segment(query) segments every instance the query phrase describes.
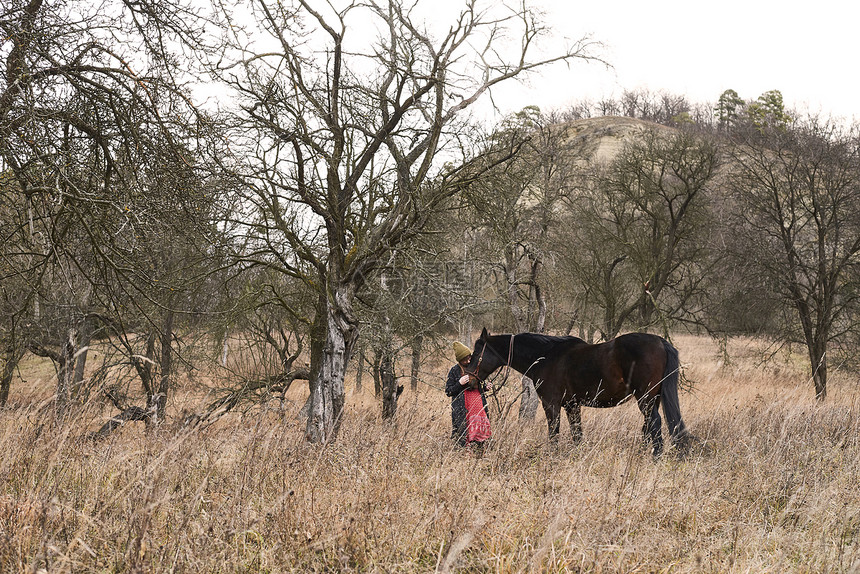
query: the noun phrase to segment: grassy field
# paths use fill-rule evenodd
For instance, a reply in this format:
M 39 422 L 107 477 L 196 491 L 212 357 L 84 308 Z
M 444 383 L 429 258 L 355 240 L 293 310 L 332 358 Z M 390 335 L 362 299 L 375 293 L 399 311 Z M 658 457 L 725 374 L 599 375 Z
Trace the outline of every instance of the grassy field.
M 543 413 L 530 423 L 494 420 L 494 441 L 482 457 L 451 448 L 449 399 L 430 386 L 402 395 L 397 424 L 383 425 L 372 392 L 349 393 L 347 411 L 338 441 L 325 447 L 307 445 L 295 414 L 305 397 L 301 387 L 293 388 L 283 408 L 276 402 L 228 416 L 206 429 L 187 431 L 170 424 L 148 434 L 141 423 L 130 423 L 99 443 L 81 437 L 113 413 L 95 404 L 84 409 L 78 422 L 56 429 L 37 409 L 48 400 L 52 383 L 48 370 L 13 388 L 13 407 L 0 412 L 0 571 L 5 572 L 309 572 L 860 572 L 860 386 L 855 376 L 833 370 L 827 402 L 817 404 L 802 359 L 782 353 L 762 365 L 760 342 L 732 340 L 727 364 L 719 359 L 717 346 L 706 337 L 676 337 L 686 374 L 696 388 L 680 396 L 688 428 L 701 439 L 690 456 L 651 460 L 640 439 L 641 419 L 633 403 L 609 410 L 584 409 L 584 442 L 572 446 L 565 425 L 558 446 L 548 445 Z M 196 398 L 189 387 L 174 394 L 173 413 Z M 440 388 L 447 363 L 440 362 L 435 370 Z

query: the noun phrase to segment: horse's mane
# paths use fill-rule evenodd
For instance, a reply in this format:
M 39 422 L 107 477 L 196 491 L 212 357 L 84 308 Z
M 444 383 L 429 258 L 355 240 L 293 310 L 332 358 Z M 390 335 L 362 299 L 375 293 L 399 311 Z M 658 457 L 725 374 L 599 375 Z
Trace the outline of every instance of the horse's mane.
M 532 341 L 536 344 L 544 346 L 553 346 L 564 343 L 573 344 L 587 344 L 584 340 L 574 336 L 557 336 L 535 333 L 521 333 L 516 336 L 518 340 L 526 339 L 527 340 Z
M 575 346 L 581 344 L 587 344 L 586 341 L 574 336 L 555 336 L 537 333 L 526 332 L 516 334 L 516 344 L 520 344 L 524 343 L 543 348 L 547 351 L 551 351 L 561 345 L 570 346 Z M 497 335 L 493 337 L 507 337 L 510 335 Z M 496 341 L 497 345 L 501 341 Z

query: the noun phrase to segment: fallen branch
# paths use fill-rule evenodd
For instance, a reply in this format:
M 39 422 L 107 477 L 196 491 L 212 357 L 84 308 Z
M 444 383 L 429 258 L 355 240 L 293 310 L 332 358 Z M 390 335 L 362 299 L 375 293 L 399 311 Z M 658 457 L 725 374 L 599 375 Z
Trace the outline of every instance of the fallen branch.
M 149 419 L 151 415 L 149 411 L 137 406 L 131 406 L 122 411 L 120 414 L 110 419 L 97 431 L 91 434 L 91 439 L 99 439 L 107 437 L 110 433 L 124 424 L 129 421 L 145 421 Z
M 185 416 L 183 420 L 184 426 L 196 425 L 206 422 L 213 422 L 233 409 L 242 402 L 253 396 L 257 399 L 257 392 L 263 390 L 267 392 L 279 392 L 283 396 L 289 389 L 294 380 L 310 380 L 310 371 L 306 368 L 301 368 L 292 371 L 262 378 L 257 380 L 247 381 L 237 388 L 228 390 L 226 394 L 212 402 L 200 413 L 192 413 Z
M 225 395 L 213 401 L 199 413 L 186 414 L 182 420 L 183 426 L 195 426 L 206 422 L 211 423 L 229 412 L 242 402 L 252 397 L 257 398 L 258 391 L 279 392 L 283 396 L 295 380 L 310 380 L 310 371 L 306 367 L 252 381 L 247 381 L 237 388 L 228 390 Z M 93 439 L 105 438 L 112 432 L 129 421 L 147 421 L 153 416 L 154 412 L 137 406 L 127 406 L 122 398 L 118 396 L 111 388 L 103 390 L 104 395 L 108 398 L 121 413 L 111 418 L 97 431 L 88 435 Z

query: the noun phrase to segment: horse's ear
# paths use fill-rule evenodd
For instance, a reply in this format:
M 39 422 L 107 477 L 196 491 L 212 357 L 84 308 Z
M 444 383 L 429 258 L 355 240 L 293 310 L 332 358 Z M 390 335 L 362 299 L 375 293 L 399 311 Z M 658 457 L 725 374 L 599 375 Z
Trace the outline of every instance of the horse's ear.
M 479 339 L 484 340 L 486 340 L 489 336 L 489 334 L 486 328 L 487 327 L 484 327 L 479 338 Z

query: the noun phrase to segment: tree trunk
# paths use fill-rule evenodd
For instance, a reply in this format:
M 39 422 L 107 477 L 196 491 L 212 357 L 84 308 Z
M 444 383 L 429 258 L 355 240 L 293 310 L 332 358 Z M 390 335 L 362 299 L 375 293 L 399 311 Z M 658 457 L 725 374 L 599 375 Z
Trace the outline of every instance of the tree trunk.
M 308 382 L 309 390 L 309 396 L 298 415 L 298 419 L 305 421 L 306 425 L 309 419 L 313 400 L 317 385 L 317 381 L 320 374 L 326 341 L 327 323 L 327 299 L 324 291 L 317 298 L 314 320 L 311 326 L 310 339 L 310 363 L 309 367 L 311 376 Z
M 0 408 L 5 407 L 10 393 L 11 382 L 15 367 L 11 356 L 7 355 L 4 360 L 2 371 L 0 371 Z
M 547 307 L 545 299 L 541 288 L 538 279 L 542 265 L 540 257 L 532 254 L 532 262 L 530 270 L 529 293 L 529 328 L 535 332 L 539 333 L 543 333 L 545 329 Z
M 15 348 L 15 346 L 10 344 L 8 348 L 4 351 L 3 362 L 3 366 L 0 370 L 0 407 L 4 407 L 7 403 L 10 392 L 12 378 L 16 367 L 23 356 L 24 352 Z
M 76 397 L 80 396 L 82 383 L 84 379 L 89 347 L 92 338 L 93 328 L 89 319 L 84 319 L 81 325 L 79 340 L 79 345 L 80 349 L 77 353 L 71 387 L 72 395 Z
M 643 296 L 639 299 L 640 309 L 639 316 L 640 314 L 640 327 L 645 327 L 651 325 L 651 320 L 652 310 L 649 298 L 648 299 L 647 294 L 643 294 Z
M 519 413 L 519 420 L 524 421 L 533 421 L 535 417 L 540 402 L 535 389 L 532 379 L 526 376 L 522 376 L 522 392 Z
M 153 329 L 147 336 L 145 355 L 143 359 L 137 358 L 134 363 L 147 397 L 147 408 L 149 408 L 151 399 L 154 393 L 154 384 L 153 380 L 156 334 Z
M 81 398 L 81 386 L 84 379 L 89 347 L 95 327 L 94 320 L 89 314 L 85 312 L 82 317 L 78 325 L 77 348 L 74 369 L 71 382 L 71 395 L 75 398 Z M 85 310 L 90 308 L 92 297 L 92 285 L 87 283 L 83 294 L 81 298 L 81 308 Z
M 166 405 L 168 393 L 170 388 L 173 376 L 172 368 L 173 364 L 173 351 L 172 347 L 174 316 L 174 312 L 167 309 L 161 334 L 161 346 L 160 375 L 158 388 L 153 400 L 153 406 L 154 410 L 153 423 L 156 426 L 165 420 Z
M 220 365 L 226 369 L 229 355 L 229 332 L 225 333 L 223 342 L 222 347 L 220 359 Z
M 459 340 L 466 346 L 470 348 L 472 347 L 472 318 L 471 314 L 467 314 L 466 318 L 459 324 Z
M 396 414 L 397 406 L 397 402 L 399 395 L 398 388 L 396 384 L 395 367 L 395 360 L 393 352 L 389 345 L 382 354 L 380 365 L 380 374 L 382 386 L 382 420 L 389 421 L 393 420 Z M 399 391 L 402 391 L 402 387 L 399 387 Z
M 141 357 L 136 355 L 132 359 L 132 363 L 137 372 L 146 396 L 146 411 L 151 414 L 155 407 L 153 403 L 155 392 L 155 356 L 156 332 L 153 330 L 147 334 L 145 354 Z M 145 418 L 147 427 L 153 424 L 153 417 L 149 416 Z
M 796 284 L 792 289 L 795 299 L 795 306 L 798 312 L 810 361 L 816 400 L 823 401 L 826 397 L 826 385 L 827 373 L 826 354 L 828 337 L 829 333 L 825 332 L 813 319 L 813 313 L 808 302 L 800 294 L 800 290 Z
M 364 352 L 364 343 L 362 343 L 357 353 L 357 359 L 358 363 L 356 367 L 355 390 L 356 393 L 360 393 L 362 389 L 362 382 L 364 370 L 365 355 Z
M 67 415 L 71 396 L 71 391 L 74 372 L 75 355 L 77 350 L 77 338 L 78 334 L 77 329 L 73 327 L 68 330 L 67 337 L 62 347 L 58 361 L 56 411 L 57 420 L 62 420 Z
M 88 355 L 89 338 L 85 338 L 80 341 L 81 349 L 75 362 L 75 366 L 71 386 L 72 396 L 79 396 L 81 392 L 81 388 L 85 375 L 86 364 Z
M 535 332 L 539 333 L 543 333 L 546 327 L 547 305 L 546 301 L 540 286 L 536 284 L 535 287 L 535 292 L 538 308 L 537 320 L 535 326 Z
M 382 394 L 381 374 L 380 362 L 381 364 L 381 351 L 375 349 L 372 367 L 372 372 L 374 383 L 374 398 L 380 398 Z
M 506 277 L 508 301 L 511 313 L 514 323 L 514 332 L 520 332 L 524 330 L 523 326 L 526 322 L 527 318 L 519 306 L 519 288 L 517 279 L 515 254 L 511 249 L 507 249 L 505 255 L 505 267 L 504 272 Z
M 820 336 L 809 345 L 809 354 L 811 362 L 812 371 L 812 375 L 815 391 L 815 398 L 820 401 L 825 400 L 827 392 L 827 368 L 826 345 L 826 338 Z
M 413 391 L 417 391 L 418 385 L 418 380 L 423 342 L 423 335 L 418 334 L 413 340 L 412 349 L 412 360 L 410 378 L 410 389 Z
M 350 285 L 337 285 L 326 303 L 327 328 L 318 377 L 311 393 L 309 413 L 306 430 L 306 438 L 313 443 L 327 443 L 335 439 L 340 426 L 345 402 L 345 391 L 344 382 L 347 363 L 358 334 L 357 327 L 358 323 L 352 311 L 353 290 Z

